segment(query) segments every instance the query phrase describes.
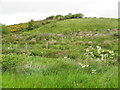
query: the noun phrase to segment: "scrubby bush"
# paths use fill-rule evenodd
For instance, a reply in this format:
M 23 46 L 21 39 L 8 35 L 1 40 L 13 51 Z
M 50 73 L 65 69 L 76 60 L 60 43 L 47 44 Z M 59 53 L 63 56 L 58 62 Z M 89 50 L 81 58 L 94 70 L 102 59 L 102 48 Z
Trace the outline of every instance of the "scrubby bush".
M 9 30 L 7 26 L 6 25 L 2 25 L 0 26 L 1 32 L 0 33 L 5 34 L 9 33 Z
M 2 69 L 3 71 L 10 70 L 16 70 L 17 65 L 18 66 L 21 66 L 22 62 L 26 57 L 26 55 L 19 56 L 16 54 L 11 54 L 13 53 L 6 55 L 2 55 Z M 22 58 L 21 59 L 21 57 L 22 57 Z
M 47 19 L 53 19 L 62 20 L 75 18 L 83 18 L 84 15 L 81 13 L 75 14 L 69 13 L 69 14 L 64 16 L 62 15 L 51 16 L 46 18 Z
M 66 14 L 65 19 L 70 19 L 72 17 L 68 15 L 67 16 Z
M 80 13 L 81 14 L 74 14 L 73 13 L 72 18 L 83 18 L 84 15 Z
M 57 15 L 54 17 L 59 18 L 57 17 L 62 17 L 62 15 Z
M 31 30 L 35 28 L 35 24 L 34 20 L 32 20 L 28 22 L 27 30 Z
M 70 13 L 64 17 L 66 18 L 64 19 L 68 19 L 77 18 L 83 18 L 84 15 L 80 13 L 76 14 L 72 14 Z
M 57 15 L 56 14 L 55 19 L 59 20 L 64 16 L 60 15 Z
M 54 16 L 50 16 L 45 19 L 54 19 L 56 17 Z
M 34 26 L 34 28 L 39 28 L 41 25 L 40 21 L 39 23 L 35 23 Z

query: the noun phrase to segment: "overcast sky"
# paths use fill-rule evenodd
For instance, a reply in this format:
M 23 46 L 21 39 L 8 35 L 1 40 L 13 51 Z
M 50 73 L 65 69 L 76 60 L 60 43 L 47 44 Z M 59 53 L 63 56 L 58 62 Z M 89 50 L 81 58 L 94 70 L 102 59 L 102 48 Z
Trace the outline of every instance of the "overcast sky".
M 8 25 L 20 23 L 27 22 L 31 19 L 37 20 L 41 20 L 46 18 L 47 17 L 51 15 L 56 15 L 58 14 L 65 15 L 69 13 L 71 13 L 75 14 L 77 10 L 77 13 L 82 13 L 86 16 L 84 17 L 99 17 L 114 18 L 118 18 L 118 1 L 120 0 L 0 0 L 0 23 L 2 23 Z

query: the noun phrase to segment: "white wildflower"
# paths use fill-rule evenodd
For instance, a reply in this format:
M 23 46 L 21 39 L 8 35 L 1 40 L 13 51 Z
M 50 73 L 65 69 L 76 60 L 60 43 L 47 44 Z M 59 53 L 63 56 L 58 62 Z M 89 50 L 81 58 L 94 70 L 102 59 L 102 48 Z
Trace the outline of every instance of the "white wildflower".
M 7 48 L 10 49 L 10 47 Z
M 104 56 L 105 55 L 101 54 L 102 58 L 101 56 L 101 60 L 104 60 Z
M 96 70 L 92 70 L 92 72 L 90 73 L 95 74 L 96 72 Z
M 99 48 L 99 46 L 95 46 L 98 48 Z
M 77 63 L 82 66 L 84 64 L 81 63 Z
M 86 67 L 89 67 L 89 65 L 86 65 Z
M 89 47 L 92 48 L 92 46 Z
M 97 58 L 96 62 L 99 61 L 101 60 L 98 58 Z
M 99 49 L 98 50 L 99 55 L 101 53 Z
M 92 72 L 96 72 L 96 70 L 92 70 Z
M 67 56 L 65 56 L 64 59 L 67 59 Z
M 105 52 L 103 49 L 102 52 Z
M 91 54 L 92 57 L 94 57 L 94 54 Z
M 87 47 L 86 52 L 89 52 L 89 49 Z
M 81 63 L 77 63 L 83 68 L 89 67 L 89 65 L 84 65 Z
M 101 50 L 101 47 L 100 46 L 96 46 L 97 48 L 97 49 Z
M 110 55 L 111 54 L 114 53 L 114 52 L 109 50 Z
M 93 74 L 96 72 L 91 72 Z
M 85 65 L 83 65 L 82 68 L 85 68 Z

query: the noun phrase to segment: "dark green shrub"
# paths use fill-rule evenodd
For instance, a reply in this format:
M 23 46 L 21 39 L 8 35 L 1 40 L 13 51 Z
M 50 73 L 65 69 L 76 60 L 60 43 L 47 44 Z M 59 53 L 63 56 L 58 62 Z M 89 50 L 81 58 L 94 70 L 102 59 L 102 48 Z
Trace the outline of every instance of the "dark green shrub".
M 50 16 L 45 19 L 54 19 L 56 17 L 54 16 Z
M 41 23 L 34 23 L 34 28 L 39 28 L 41 25 Z
M 72 15 L 67 15 L 66 14 L 65 19 L 71 19 L 72 17 Z
M 80 13 L 81 14 L 74 14 L 73 13 L 72 18 L 83 18 L 84 15 Z
M 25 55 L 21 56 L 19 56 L 16 54 L 10 54 L 6 55 L 2 55 L 2 69 L 3 71 L 10 70 L 16 70 L 16 68 L 17 66 L 21 66 L 22 60 L 26 59 L 25 58 Z M 22 58 L 21 59 L 21 57 L 22 57 Z
M 59 18 L 57 17 L 62 17 L 62 15 L 57 15 L 54 17 Z
M 34 20 L 32 20 L 28 22 L 27 30 L 33 30 L 35 28 L 35 24 Z
M 55 19 L 60 20 L 61 17 L 64 17 L 61 15 L 57 15 L 56 14 Z
M 5 34 L 9 33 L 9 30 L 7 26 L 6 25 L 2 25 L 0 26 L 1 32 L 0 33 Z
M 80 13 L 76 14 L 69 13 L 69 14 L 64 16 L 60 15 L 52 16 L 47 17 L 46 19 L 50 19 L 53 20 L 51 19 L 62 20 L 75 18 L 83 18 L 84 15 Z
M 65 20 L 65 16 L 63 16 L 58 19 L 60 20 Z

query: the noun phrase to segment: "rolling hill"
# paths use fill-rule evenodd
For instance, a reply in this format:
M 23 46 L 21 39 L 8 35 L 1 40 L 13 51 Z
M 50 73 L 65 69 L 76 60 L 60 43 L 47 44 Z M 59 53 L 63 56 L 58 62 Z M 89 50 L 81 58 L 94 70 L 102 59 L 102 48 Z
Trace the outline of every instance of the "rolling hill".
M 26 23 L 15 25 L 8 26 L 11 32 L 2 35 L 2 71 L 3 71 L 2 75 L 3 87 L 6 88 L 118 88 L 118 64 L 117 60 L 118 54 L 118 20 L 110 18 L 77 18 L 79 19 L 55 20 L 46 20 L 34 22 L 39 26 L 31 30 L 26 30 L 27 25 Z

